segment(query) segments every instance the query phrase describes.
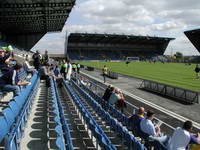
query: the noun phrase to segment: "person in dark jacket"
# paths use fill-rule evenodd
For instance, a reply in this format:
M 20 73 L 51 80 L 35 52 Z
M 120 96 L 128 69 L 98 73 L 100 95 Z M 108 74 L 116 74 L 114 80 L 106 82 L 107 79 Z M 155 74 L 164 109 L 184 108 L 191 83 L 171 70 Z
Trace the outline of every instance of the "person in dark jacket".
M 46 50 L 44 55 L 42 57 L 42 61 L 43 65 L 47 66 L 46 65 L 50 62 L 49 61 L 48 51 Z
M 6 69 L 6 72 L 8 68 L 8 64 L 10 59 L 10 53 L 6 53 L 4 50 L 0 49 L 0 69 L 2 73 L 5 72 Z
M 108 101 L 110 97 L 110 95 L 111 95 L 113 90 L 112 89 L 111 85 L 108 85 L 107 89 L 106 89 L 104 94 L 102 98 L 106 101 Z
M 18 64 L 17 64 L 12 68 L 14 69 L 11 69 L 0 77 L 0 90 L 3 91 L 9 92 L 13 92 L 13 95 L 14 97 L 19 95 L 20 91 L 19 85 L 20 86 L 24 86 L 28 84 L 28 82 L 20 81 L 19 76 L 18 78 L 18 73 L 22 67 L 22 65 Z
M 32 55 L 33 63 L 33 64 L 36 70 L 38 71 L 40 69 L 41 61 L 41 56 L 39 52 L 40 51 L 36 51 L 36 53 L 34 53 L 33 57 Z

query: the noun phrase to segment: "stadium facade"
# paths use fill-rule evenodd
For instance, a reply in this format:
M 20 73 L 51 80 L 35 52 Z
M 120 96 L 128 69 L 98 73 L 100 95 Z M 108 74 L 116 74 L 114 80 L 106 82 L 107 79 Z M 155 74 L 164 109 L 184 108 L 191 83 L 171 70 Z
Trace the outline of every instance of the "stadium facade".
M 127 35 L 105 34 L 99 34 L 77 33 L 72 33 L 67 37 L 68 41 L 66 46 L 68 56 L 73 60 L 102 60 L 106 59 L 117 60 L 122 59 L 128 57 L 148 57 L 158 55 L 163 55 L 168 45 L 171 40 L 174 40 L 174 38 L 158 37 L 143 36 Z
M 0 41 L 5 41 L 13 44 L 24 49 L 29 50 L 48 32 L 61 31 L 70 13 L 72 8 L 75 4 L 75 0 L 18 0 L 1 0 L 0 3 Z

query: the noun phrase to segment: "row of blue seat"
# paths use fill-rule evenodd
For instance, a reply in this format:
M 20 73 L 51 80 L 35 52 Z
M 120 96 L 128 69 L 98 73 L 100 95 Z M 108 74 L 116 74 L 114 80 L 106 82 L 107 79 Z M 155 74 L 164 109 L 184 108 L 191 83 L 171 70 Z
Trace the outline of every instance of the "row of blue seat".
M 106 122 L 110 124 L 110 126 L 122 136 L 127 143 L 128 145 L 126 146 L 130 149 L 145 150 L 147 150 L 146 149 L 143 144 L 140 143 L 133 135 L 129 133 L 129 131 L 125 128 L 117 121 L 107 112 L 102 108 L 100 104 L 103 102 L 104 104 L 101 105 L 105 106 L 106 104 L 109 108 L 107 109 L 110 110 L 116 117 L 117 119 L 121 120 L 123 125 L 127 125 L 128 123 L 128 118 L 123 114 L 113 107 L 113 106 L 106 102 L 101 100 L 102 101 L 98 101 L 99 97 L 95 97 L 98 98 L 98 99 L 96 99 L 99 103 L 96 102 L 94 98 L 89 95 L 94 93 L 89 91 L 85 92 L 84 90 L 88 89 L 86 88 L 87 87 L 81 88 L 74 82 L 72 82 L 73 84 L 76 88 L 82 95 L 82 96 L 86 98 L 91 105 L 93 106 L 94 110 L 96 110 L 98 114 L 102 116 L 102 118 L 105 118 Z M 89 92 L 90 94 L 87 93 Z M 81 86 L 83 87 L 83 85 Z
M 90 89 L 87 87 L 83 85 L 81 85 L 86 92 L 95 100 L 100 104 L 103 106 L 104 106 L 104 108 L 110 112 L 112 116 L 113 116 L 125 126 L 128 128 L 126 129 L 133 130 L 133 128 L 129 121 L 129 118 L 125 115 L 122 113 L 112 105 L 108 102 L 104 100 Z M 135 135 L 138 136 L 144 140 L 145 140 L 145 145 L 151 147 L 152 147 L 152 146 L 157 148 L 158 149 L 166 150 L 167 149 L 165 145 L 155 140 L 155 141 L 150 140 L 150 142 L 147 134 L 140 131 L 134 131 L 134 133 L 138 133 Z M 96 83 L 90 82 L 91 85 L 96 86 L 98 86 L 94 84 Z
M 11 101 L 9 102 L 8 107 L 3 110 L 3 116 L 0 117 L 0 142 L 4 142 L 5 148 L 7 150 L 15 150 L 19 148 L 20 141 L 22 137 L 23 131 L 23 129 L 26 123 L 28 116 L 30 113 L 31 106 L 33 102 L 34 96 L 37 91 L 39 83 L 39 76 L 36 74 L 32 77 L 31 82 L 32 84 L 27 86 L 21 90 L 21 91 L 20 95 L 16 97 Z
M 54 105 L 53 104 L 54 109 L 54 113 L 56 114 L 55 120 L 57 123 L 56 129 L 60 129 L 55 131 L 59 134 L 57 135 L 59 135 L 56 142 L 57 147 L 61 150 L 71 150 L 75 149 L 73 147 L 72 140 L 70 132 L 69 126 L 66 120 L 67 119 L 64 115 L 64 111 L 62 107 L 61 101 L 58 92 L 58 88 L 55 80 L 51 78 L 51 87 L 53 99 Z
M 125 126 L 129 127 L 129 120 L 127 116 L 121 112 L 108 102 L 104 100 L 96 94 L 91 90 L 85 86 L 83 85 L 81 85 L 86 92 L 87 90 L 87 92 L 93 99 L 106 108 L 106 110 L 109 110 L 113 116 Z M 95 83 L 90 83 L 93 84 Z
M 86 123 L 96 139 L 97 139 L 98 142 L 101 147 L 107 150 L 116 150 L 116 147 L 112 144 L 110 140 L 106 135 L 102 129 L 97 123 L 94 119 L 91 114 L 83 104 L 78 96 L 73 89 L 69 84 L 65 82 L 64 84 L 67 90 L 70 92 L 71 96 L 79 109 L 79 110 L 81 113 L 83 117 L 86 122 Z

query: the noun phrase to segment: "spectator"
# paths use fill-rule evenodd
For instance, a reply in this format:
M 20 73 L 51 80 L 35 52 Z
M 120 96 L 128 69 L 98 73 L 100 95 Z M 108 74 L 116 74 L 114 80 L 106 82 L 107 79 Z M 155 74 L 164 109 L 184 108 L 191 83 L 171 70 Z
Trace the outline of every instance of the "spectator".
M 141 131 L 149 135 L 151 139 L 156 140 L 162 143 L 163 143 L 167 142 L 168 138 L 168 137 L 163 135 L 160 131 L 160 126 L 158 125 L 154 126 L 153 122 L 152 121 L 154 118 L 154 113 L 152 111 L 148 111 L 145 119 L 143 119 L 140 123 L 140 127 Z
M 54 71 L 54 73 L 55 77 L 59 77 L 60 75 L 60 70 L 58 66 L 56 64 Z
M 9 69 L 11 70 L 4 74 L 2 74 L 4 75 L 0 77 L 0 89 L 3 91 L 9 92 L 13 92 L 13 95 L 14 97 L 19 95 L 20 91 L 19 85 L 20 86 L 24 86 L 30 83 L 25 81 L 20 81 L 18 76 L 17 73 L 21 71 L 19 70 L 23 67 L 21 66 L 23 65 L 17 64 L 12 68 L 14 69 Z
M 72 66 L 69 60 L 67 60 L 67 69 L 66 74 L 66 78 L 69 82 L 71 80 L 72 68 Z
M 119 89 L 114 89 L 112 92 L 112 93 L 109 99 L 109 103 L 112 105 L 116 104 L 120 98 L 119 91 Z
M 169 143 L 168 148 L 170 150 L 186 150 L 188 146 L 189 142 L 191 144 L 200 144 L 200 135 L 199 133 L 197 134 L 196 135 L 191 133 L 192 129 L 192 125 L 193 126 L 191 121 L 187 121 L 183 124 L 183 128 L 179 127 L 175 130 L 171 139 Z
M 48 64 L 46 66 L 42 66 L 40 70 L 40 75 L 41 79 L 46 81 L 46 86 L 49 87 L 50 87 L 50 77 L 48 77 L 53 75 L 51 71 L 50 72 L 50 68 Z
M 0 69 L 3 73 L 5 69 L 6 70 L 7 70 L 10 58 L 10 53 L 4 53 L 6 52 L 2 49 L 0 49 Z
M 23 67 L 24 65 L 24 70 L 28 73 L 30 73 L 33 77 L 33 75 L 36 71 L 29 63 L 28 55 L 26 55 L 25 61 Z
M 34 53 L 32 57 L 34 62 L 33 63 L 34 66 L 36 70 L 39 70 L 41 63 L 41 56 L 39 52 L 40 51 L 36 51 L 36 53 Z
M 130 128 L 133 132 L 134 134 L 134 131 L 138 131 L 139 130 L 140 131 L 141 130 L 140 127 L 140 123 L 144 118 L 145 113 L 145 109 L 142 107 L 141 106 L 138 110 L 138 113 L 133 115 L 129 118 L 129 124 Z
M 46 65 L 50 62 L 49 61 L 48 51 L 46 50 L 44 55 L 42 57 L 42 61 L 43 65 L 47 66 Z
M 124 108 L 126 108 L 126 104 L 124 96 L 122 92 L 123 91 L 119 91 L 119 94 L 120 98 L 117 103 L 118 108 L 119 108 L 122 113 L 124 112 Z
M 111 95 L 113 90 L 114 90 L 114 87 L 111 87 L 111 85 L 108 85 L 107 89 L 106 89 L 104 94 L 102 98 L 106 101 L 108 101 Z
M 67 67 L 68 65 L 64 59 L 63 62 L 62 61 L 60 72 L 61 74 L 64 78 L 66 80 Z

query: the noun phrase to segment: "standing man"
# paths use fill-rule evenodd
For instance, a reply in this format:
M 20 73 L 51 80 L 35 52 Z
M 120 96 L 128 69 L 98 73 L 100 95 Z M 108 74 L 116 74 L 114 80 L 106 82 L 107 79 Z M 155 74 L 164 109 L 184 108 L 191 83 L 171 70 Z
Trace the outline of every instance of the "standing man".
M 33 64 L 36 70 L 39 70 L 41 63 L 41 56 L 38 50 L 37 49 L 36 53 L 34 53 L 32 57 L 33 61 Z
M 104 83 L 106 82 L 106 77 L 108 73 L 108 69 L 105 64 L 104 67 L 102 70 L 103 73 Z
M 43 66 L 44 64 L 45 66 L 49 63 L 49 59 L 48 52 L 46 49 L 45 53 L 42 58 L 43 62 Z
M 67 60 L 67 67 L 66 78 L 69 82 L 71 80 L 72 68 L 72 64 L 71 66 L 70 60 Z

